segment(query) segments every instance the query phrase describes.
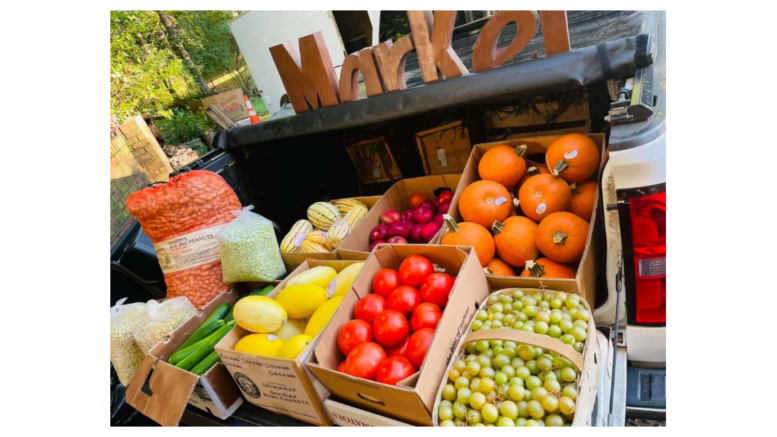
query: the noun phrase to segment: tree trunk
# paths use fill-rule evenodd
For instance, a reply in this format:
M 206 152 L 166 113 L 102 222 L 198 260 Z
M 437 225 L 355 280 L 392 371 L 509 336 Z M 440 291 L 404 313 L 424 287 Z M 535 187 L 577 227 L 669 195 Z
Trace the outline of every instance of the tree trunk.
M 202 76 L 186 50 L 182 42 L 178 39 L 177 34 L 165 11 L 157 11 L 161 21 L 173 43 L 173 47 L 177 50 L 179 57 L 183 59 L 188 68 L 192 74 L 197 80 L 203 94 L 206 95 L 211 95 L 211 90 L 207 83 Z

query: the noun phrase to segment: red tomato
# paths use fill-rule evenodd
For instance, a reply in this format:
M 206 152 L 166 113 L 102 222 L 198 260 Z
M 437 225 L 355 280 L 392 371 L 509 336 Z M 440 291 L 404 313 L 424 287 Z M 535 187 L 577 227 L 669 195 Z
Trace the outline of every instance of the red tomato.
M 363 320 L 371 325 L 379 313 L 387 309 L 387 301 L 383 296 L 376 294 L 370 294 L 359 300 L 354 309 L 354 317 L 357 319 Z
M 392 356 L 382 362 L 377 371 L 377 382 L 378 382 L 390 385 L 397 385 L 397 383 L 415 373 L 415 369 L 411 363 L 404 357 L 400 356 Z
M 446 306 L 449 294 L 455 281 L 455 278 L 445 273 L 434 273 L 427 277 L 420 288 L 421 297 L 424 302 L 432 303 L 442 308 Z
M 437 198 L 437 199 L 440 203 L 451 200 L 453 196 L 453 192 L 449 190 L 442 192 Z
M 341 352 L 347 357 L 351 351 L 360 344 L 373 341 L 373 331 L 371 326 L 366 321 L 355 319 L 357 320 L 352 320 L 343 325 L 338 334 L 338 346 Z
M 343 373 L 345 372 L 345 367 L 346 361 L 344 361 L 340 363 L 337 368 L 337 371 Z
M 415 332 L 425 328 L 436 329 L 442 315 L 441 309 L 436 305 L 432 303 L 422 303 L 414 311 L 410 321 L 410 326 L 413 332 Z
M 391 348 L 386 348 L 385 350 L 387 354 L 389 357 L 394 356 L 404 356 L 406 352 L 409 338 L 406 338 L 401 345 Z
M 382 312 L 378 315 L 373 323 L 373 330 L 376 342 L 385 347 L 389 348 L 393 348 L 399 345 L 408 338 L 409 330 L 409 326 L 406 317 L 401 313 L 390 309 Z
M 380 364 L 387 359 L 387 355 L 381 346 L 375 343 L 369 342 L 361 344 L 355 348 L 351 352 L 348 356 L 345 363 L 345 373 L 355 377 L 371 380 L 375 380 Z
M 401 262 L 399 272 L 400 276 L 400 280 L 403 285 L 408 285 L 414 287 L 418 287 L 423 283 L 426 278 L 434 273 L 434 269 L 430 260 L 425 257 L 418 255 L 411 255 Z
M 424 328 L 413 334 L 408 341 L 408 347 L 405 355 L 408 359 L 419 370 L 434 336 L 434 330 L 428 328 Z
M 394 290 L 389 297 L 387 303 L 387 308 L 402 313 L 408 318 L 421 303 L 421 294 L 417 289 L 412 287 L 403 285 Z
M 388 298 L 392 291 L 400 285 L 400 275 L 398 271 L 391 269 L 381 269 L 374 278 L 372 291 L 376 294 Z
M 409 208 L 411 209 L 415 209 L 424 202 L 427 201 L 427 197 L 424 194 L 420 193 L 415 193 L 410 196 L 410 197 L 408 201 Z

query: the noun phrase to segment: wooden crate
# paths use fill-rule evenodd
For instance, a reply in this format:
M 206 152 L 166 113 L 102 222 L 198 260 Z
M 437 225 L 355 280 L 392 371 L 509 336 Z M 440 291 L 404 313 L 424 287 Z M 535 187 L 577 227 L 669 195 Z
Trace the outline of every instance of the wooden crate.
M 488 141 L 498 141 L 543 135 L 560 135 L 570 133 L 590 133 L 591 125 L 587 91 L 584 89 L 571 92 L 524 99 L 509 105 L 486 108 L 483 114 L 487 137 Z
M 361 183 L 366 184 L 400 180 L 402 176 L 401 172 L 394 159 L 390 149 L 384 137 L 371 138 L 373 139 L 364 140 L 345 146 L 357 171 Z
M 441 126 L 415 133 L 416 144 L 423 163 L 425 174 L 430 175 L 460 173 L 466 164 L 471 149 L 471 145 L 468 130 L 460 120 Z

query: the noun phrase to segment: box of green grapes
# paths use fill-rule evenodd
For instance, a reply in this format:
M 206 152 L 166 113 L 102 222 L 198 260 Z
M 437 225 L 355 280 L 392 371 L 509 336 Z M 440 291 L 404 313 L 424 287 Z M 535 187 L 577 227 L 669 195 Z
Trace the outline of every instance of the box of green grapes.
M 539 288 L 501 288 L 509 283 L 489 277 L 489 285 L 493 292 L 482 302 L 469 327 L 454 348 L 454 356 L 441 383 L 433 411 L 433 421 L 436 426 L 590 426 L 598 381 L 598 364 L 601 360 L 592 313 L 586 301 L 578 295 L 559 290 L 546 289 L 538 282 Z

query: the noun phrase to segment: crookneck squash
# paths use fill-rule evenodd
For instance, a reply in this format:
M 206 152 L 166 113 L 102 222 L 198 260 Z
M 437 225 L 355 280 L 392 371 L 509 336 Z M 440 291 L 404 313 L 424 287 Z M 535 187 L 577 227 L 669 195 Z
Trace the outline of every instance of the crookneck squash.
M 535 237 L 537 248 L 547 257 L 555 261 L 563 263 L 570 263 L 579 261 L 584 251 L 589 229 L 589 223 L 569 212 L 557 212 L 547 216 L 538 226 Z

